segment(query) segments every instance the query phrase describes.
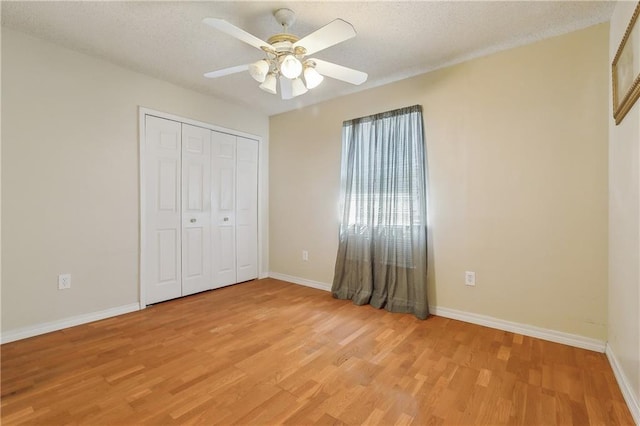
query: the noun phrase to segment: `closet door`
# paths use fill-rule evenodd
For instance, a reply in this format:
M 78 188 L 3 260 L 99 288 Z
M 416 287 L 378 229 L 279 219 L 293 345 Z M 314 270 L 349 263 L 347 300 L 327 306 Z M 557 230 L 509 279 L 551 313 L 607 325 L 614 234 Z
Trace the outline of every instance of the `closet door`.
M 236 283 L 236 247 L 235 218 L 236 154 L 236 136 L 214 131 L 212 131 L 212 204 L 213 226 L 212 235 L 213 254 L 212 259 L 214 288 Z
M 186 124 L 182 124 L 182 296 L 207 290 L 213 288 L 211 268 L 211 152 L 211 130 Z
M 236 155 L 237 159 L 236 164 L 236 254 L 237 271 L 236 282 L 241 282 L 257 278 L 258 274 L 257 231 L 258 161 L 258 141 L 237 136 Z
M 150 304 L 182 296 L 181 279 L 181 207 L 180 203 L 181 177 L 181 123 L 146 115 L 145 122 L 145 180 L 144 184 L 146 217 L 145 226 L 145 267 L 146 303 Z

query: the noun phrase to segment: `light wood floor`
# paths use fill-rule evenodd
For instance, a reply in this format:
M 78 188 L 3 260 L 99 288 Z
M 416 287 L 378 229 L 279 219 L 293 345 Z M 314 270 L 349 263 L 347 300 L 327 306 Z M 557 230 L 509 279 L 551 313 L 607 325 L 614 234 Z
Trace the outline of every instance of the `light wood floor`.
M 12 343 L 2 345 L 2 424 L 112 424 L 326 424 L 491 424 L 576 424 L 633 424 L 605 355 L 439 317 L 422 321 L 405 314 L 394 314 L 333 299 L 325 292 L 269 279 L 233 286 L 149 307 L 145 310 Z

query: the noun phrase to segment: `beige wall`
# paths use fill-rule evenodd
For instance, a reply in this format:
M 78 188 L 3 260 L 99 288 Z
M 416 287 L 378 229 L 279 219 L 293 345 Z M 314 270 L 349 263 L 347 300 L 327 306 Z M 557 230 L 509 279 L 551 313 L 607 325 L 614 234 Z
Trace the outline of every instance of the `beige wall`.
M 323 283 L 332 282 L 337 243 L 341 121 L 418 103 L 424 106 L 429 173 L 431 250 L 430 285 L 430 304 L 604 340 L 607 330 L 607 142 L 608 24 L 601 25 L 500 53 L 293 112 L 270 118 L 270 268 L 274 272 Z M 477 287 L 464 286 L 464 270 L 477 272 Z M 309 262 L 301 261 L 302 249 L 309 250 Z
M 138 302 L 138 195 L 138 107 L 142 106 L 261 136 L 268 153 L 268 118 L 264 115 L 133 72 L 94 58 L 3 28 L 2 39 L 2 331 L 8 331 Z M 56 290 L 58 273 L 72 273 L 72 289 L 63 291 Z M 267 171 L 266 163 L 261 165 L 266 207 Z M 265 227 L 262 236 L 266 246 Z
M 609 99 L 609 233 L 609 284 L 608 349 L 612 351 L 624 374 L 635 399 L 635 404 L 629 404 L 636 417 L 636 421 L 640 423 L 640 329 L 640 146 L 640 102 L 637 102 L 620 124 L 616 126 L 612 116 L 612 103 Z M 618 2 L 611 20 L 609 52 L 610 63 L 612 62 L 637 2 Z M 637 47 L 640 40 L 635 40 Z

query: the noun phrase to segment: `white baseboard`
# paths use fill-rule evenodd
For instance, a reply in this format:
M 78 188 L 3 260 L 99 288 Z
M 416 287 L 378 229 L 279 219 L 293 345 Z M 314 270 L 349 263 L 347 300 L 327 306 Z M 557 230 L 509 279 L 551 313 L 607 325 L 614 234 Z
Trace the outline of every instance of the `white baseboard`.
M 624 398 L 636 424 L 640 426 L 640 409 L 639 396 L 635 394 L 632 386 L 631 386 L 627 377 L 618 361 L 618 360 L 610 345 L 607 343 L 605 352 L 613 371 Z
M 300 285 L 331 292 L 331 284 L 324 283 L 320 282 L 297 277 L 279 273 L 275 272 L 269 272 L 269 277 L 272 278 Z
M 100 311 L 79 315 L 59 320 L 43 323 L 8 331 L 2 333 L 0 340 L 3 344 L 63 329 L 103 319 L 136 311 L 141 309 L 139 303 L 134 303 L 126 305 L 107 309 Z
M 458 320 L 505 331 L 507 331 L 571 346 L 595 351 L 603 353 L 605 350 L 605 342 L 600 340 L 590 338 L 572 334 L 504 320 L 484 315 L 476 314 L 448 308 L 435 306 L 429 306 L 430 313 L 439 316 Z M 331 291 L 331 285 L 326 283 L 319 282 L 275 272 L 270 272 L 269 277 L 305 286 L 327 291 Z
M 430 313 L 439 316 L 459 320 L 492 328 L 524 335 L 576 347 L 603 353 L 605 350 L 605 342 L 600 340 L 554 330 L 542 328 L 526 324 L 513 322 L 500 319 L 484 315 L 466 312 L 448 308 L 435 306 L 430 306 Z

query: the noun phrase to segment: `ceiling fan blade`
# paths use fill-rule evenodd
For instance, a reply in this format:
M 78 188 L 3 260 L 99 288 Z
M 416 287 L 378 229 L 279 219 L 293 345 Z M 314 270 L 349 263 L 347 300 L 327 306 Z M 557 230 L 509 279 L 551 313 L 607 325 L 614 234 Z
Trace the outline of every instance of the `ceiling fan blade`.
M 280 82 L 281 98 L 284 100 L 288 100 L 293 98 L 292 80 L 282 76 L 280 76 Z
M 329 62 L 317 59 L 311 59 L 316 65 L 315 69 L 322 75 L 343 81 L 356 85 L 360 85 L 366 81 L 368 77 L 368 74 L 363 72 Z
M 356 32 L 353 26 L 349 23 L 341 19 L 335 19 L 335 20 L 312 33 L 304 37 L 294 44 L 293 47 L 301 46 L 306 49 L 306 55 L 311 55 L 315 53 L 356 36 Z
M 216 18 L 205 18 L 202 22 L 218 30 L 234 37 L 260 50 L 263 46 L 271 49 L 271 46 L 266 42 L 241 29 L 222 19 Z
M 216 78 L 228 75 L 245 71 L 249 70 L 249 65 L 248 64 L 244 65 L 241 65 L 227 68 L 209 72 L 205 73 L 203 77 L 210 78 Z

